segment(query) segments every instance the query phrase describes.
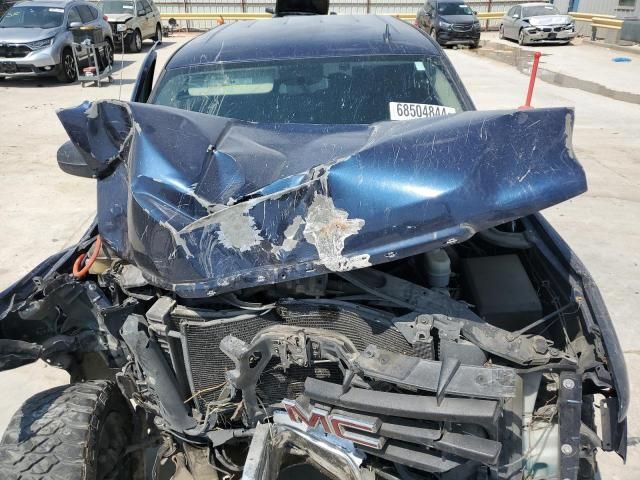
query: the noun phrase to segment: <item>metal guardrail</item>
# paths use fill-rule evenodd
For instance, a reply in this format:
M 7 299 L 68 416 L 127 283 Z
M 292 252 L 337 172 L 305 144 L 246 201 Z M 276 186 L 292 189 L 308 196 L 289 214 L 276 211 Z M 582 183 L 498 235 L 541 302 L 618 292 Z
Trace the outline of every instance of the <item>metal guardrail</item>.
M 624 22 L 612 15 L 596 14 L 577 12 L 570 12 L 568 13 L 578 21 L 590 23 L 593 28 L 601 28 L 617 30 L 621 30 Z
M 161 17 L 167 20 L 171 18 L 178 20 L 216 20 L 220 19 L 227 20 L 259 20 L 272 18 L 272 15 L 267 13 L 240 13 L 212 12 L 168 13 L 161 13 Z M 499 19 L 504 16 L 504 12 L 478 12 L 477 19 L 484 20 Z M 415 20 L 416 14 L 398 13 L 386 13 L 381 15 L 393 16 L 406 21 L 410 21 Z
M 165 13 L 161 13 L 162 19 L 189 20 L 211 20 L 223 22 L 228 21 L 257 20 L 272 18 L 272 15 L 267 13 L 215 12 Z M 618 30 L 622 29 L 623 21 L 618 19 L 611 15 L 594 14 L 578 12 L 568 12 L 577 21 L 590 23 L 592 27 Z M 477 18 L 481 20 L 499 20 L 504 16 L 505 12 L 477 12 Z M 387 13 L 386 15 L 393 16 L 408 22 L 415 20 L 415 14 L 401 13 Z

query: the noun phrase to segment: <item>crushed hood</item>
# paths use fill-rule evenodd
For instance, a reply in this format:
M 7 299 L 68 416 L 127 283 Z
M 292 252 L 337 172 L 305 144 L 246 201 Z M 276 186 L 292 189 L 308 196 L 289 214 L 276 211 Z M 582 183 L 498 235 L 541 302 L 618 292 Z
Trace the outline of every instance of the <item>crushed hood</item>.
M 285 124 L 257 124 L 153 105 L 105 101 L 60 111 L 59 116 L 72 141 L 98 178 L 98 227 L 104 242 L 123 258 L 137 265 L 149 282 L 185 297 L 205 297 L 232 290 L 379 264 L 468 239 L 477 231 L 541 210 L 586 191 L 585 175 L 571 148 L 573 110 L 562 108 L 515 111 L 475 111 L 439 118 L 349 126 Z
M 528 20 L 531 25 L 538 26 L 549 26 L 562 25 L 570 23 L 574 19 L 567 15 L 545 15 L 543 16 L 537 16 L 529 17 Z

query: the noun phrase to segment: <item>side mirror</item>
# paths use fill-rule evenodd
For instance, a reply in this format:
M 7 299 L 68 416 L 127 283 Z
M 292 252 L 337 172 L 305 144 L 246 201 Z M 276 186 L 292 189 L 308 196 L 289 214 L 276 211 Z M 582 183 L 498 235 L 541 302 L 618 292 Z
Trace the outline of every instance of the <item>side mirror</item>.
M 520 18 L 519 14 L 515 13 L 517 14 L 513 14 L 513 18 L 516 19 Z
M 76 29 L 81 28 L 83 24 L 80 22 L 70 22 L 68 26 L 69 29 Z
M 71 141 L 67 141 L 57 150 L 57 161 L 60 169 L 66 173 L 79 177 L 90 178 L 95 178 L 95 173 L 87 163 L 83 155 Z
M 140 17 L 145 16 L 146 14 L 144 10 L 138 10 L 137 12 L 137 16 Z
M 475 15 L 479 14 L 478 13 L 478 12 L 474 10 L 474 11 L 471 12 Z
M 270 14 L 275 15 L 275 9 L 272 7 L 266 7 L 265 10 L 265 12 Z

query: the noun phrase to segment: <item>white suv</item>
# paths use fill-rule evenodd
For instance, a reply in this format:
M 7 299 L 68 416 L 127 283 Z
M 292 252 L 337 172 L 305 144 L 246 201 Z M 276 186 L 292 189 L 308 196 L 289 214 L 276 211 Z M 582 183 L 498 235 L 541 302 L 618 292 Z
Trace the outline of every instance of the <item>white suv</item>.
M 155 42 L 162 42 L 162 30 L 160 12 L 152 0 L 105 0 L 97 3 L 111 26 L 116 46 L 121 47 L 133 52 L 140 52 L 142 48 L 142 40 L 151 39 Z

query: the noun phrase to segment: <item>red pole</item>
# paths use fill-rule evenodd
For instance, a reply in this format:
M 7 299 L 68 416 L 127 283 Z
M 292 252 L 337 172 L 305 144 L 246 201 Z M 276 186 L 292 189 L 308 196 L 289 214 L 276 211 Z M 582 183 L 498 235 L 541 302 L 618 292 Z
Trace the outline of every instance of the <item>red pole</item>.
M 534 87 L 537 74 L 538 66 L 541 55 L 541 52 L 537 51 L 534 54 L 534 58 L 533 62 L 527 94 L 526 101 L 524 105 L 519 108 L 523 109 L 532 108 L 531 103 L 533 92 Z

